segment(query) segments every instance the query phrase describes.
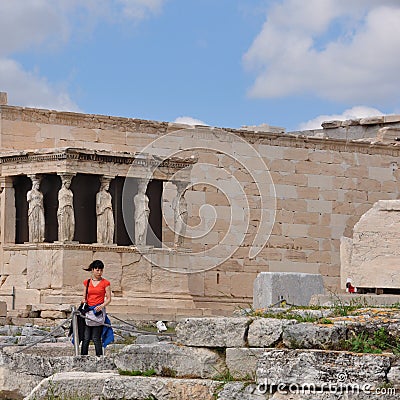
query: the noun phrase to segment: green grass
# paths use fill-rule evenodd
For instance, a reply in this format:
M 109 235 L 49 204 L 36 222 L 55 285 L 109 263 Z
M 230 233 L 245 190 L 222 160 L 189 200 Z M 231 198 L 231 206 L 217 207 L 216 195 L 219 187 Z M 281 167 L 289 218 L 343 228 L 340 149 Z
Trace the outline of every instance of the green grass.
M 368 353 L 379 354 L 385 351 L 391 351 L 396 354 L 400 354 L 400 344 L 398 339 L 393 338 L 389 336 L 385 328 L 382 327 L 376 331 L 375 330 L 371 336 L 367 332 L 363 332 L 354 336 L 354 337 L 345 341 L 345 349 L 351 351 L 358 353 Z

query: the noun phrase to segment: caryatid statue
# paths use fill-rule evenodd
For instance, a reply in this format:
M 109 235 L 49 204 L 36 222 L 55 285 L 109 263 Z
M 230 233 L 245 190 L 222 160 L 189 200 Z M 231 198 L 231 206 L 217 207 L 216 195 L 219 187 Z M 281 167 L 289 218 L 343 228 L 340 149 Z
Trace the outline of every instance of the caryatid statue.
M 148 226 L 148 220 L 150 212 L 149 205 L 149 200 L 146 194 L 147 184 L 148 180 L 139 177 L 138 182 L 138 193 L 135 195 L 134 199 L 135 213 L 134 211 L 135 225 L 135 246 L 146 246 L 146 241 Z
M 58 193 L 58 209 L 57 213 L 58 221 L 58 240 L 64 242 L 68 242 L 73 240 L 75 228 L 75 223 L 73 203 L 73 193 L 70 187 L 72 175 L 61 175 L 62 185 Z
M 187 186 L 187 182 L 179 181 L 174 182 L 177 188 L 177 193 L 172 203 L 172 207 L 174 212 L 174 247 L 179 247 L 183 245 L 187 225 L 188 217 L 188 213 L 187 204 L 186 200 L 184 196 L 186 191 Z
M 100 190 L 96 196 L 96 204 L 97 226 L 97 242 L 104 244 L 112 244 L 114 236 L 114 219 L 112 205 L 112 198 L 109 192 L 109 187 L 111 178 L 107 177 L 102 177 Z
M 39 189 L 40 183 L 40 179 L 34 175 L 30 176 L 32 183 L 32 189 L 27 192 L 28 212 L 29 241 L 30 242 L 44 242 L 45 234 L 45 219 L 43 201 L 43 195 Z

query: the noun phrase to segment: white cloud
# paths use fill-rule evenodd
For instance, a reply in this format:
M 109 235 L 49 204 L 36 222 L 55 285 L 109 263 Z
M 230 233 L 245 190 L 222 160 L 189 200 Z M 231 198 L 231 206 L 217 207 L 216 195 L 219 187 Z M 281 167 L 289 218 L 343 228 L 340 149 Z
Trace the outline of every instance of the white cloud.
M 369 107 L 363 106 L 356 106 L 346 110 L 341 114 L 321 115 L 313 119 L 306 122 L 300 124 L 298 130 L 306 130 L 321 129 L 322 122 L 336 120 L 346 120 L 376 116 L 380 116 L 384 114 L 377 109 Z
M 147 17 L 151 13 L 155 14 L 160 12 L 163 4 L 164 0 L 117 0 L 118 3 L 121 3 L 123 10 L 124 15 L 129 18 L 140 19 Z
M 9 104 L 15 104 L 25 106 L 42 107 L 75 111 L 79 110 L 78 106 L 72 101 L 63 83 L 57 84 L 49 82 L 46 78 L 26 69 L 11 58 L 14 53 L 37 48 L 41 51 L 59 48 L 71 39 L 72 34 L 79 35 L 91 30 L 97 24 L 107 21 L 113 23 L 117 23 L 122 19 L 128 19 L 132 21 L 138 21 L 152 14 L 160 12 L 164 0 L 25 0 L 23 1 L 0 1 L 0 66 L 0 91 L 8 91 Z
M 50 1 L 44 1 L 26 0 L 24 1 L 4 1 L 0 2 L 0 35 L 2 39 L 0 42 L 0 55 L 7 55 L 16 51 L 23 50 L 33 45 L 40 45 L 47 41 L 52 40 L 59 43 L 67 39 L 68 35 L 68 23 L 63 11 L 58 3 L 50 7 Z
M 258 74 L 249 94 L 254 97 L 274 98 L 297 94 L 312 94 L 331 100 L 351 102 L 370 101 L 388 101 L 398 96 L 400 85 L 398 74 L 400 67 L 400 59 L 394 50 L 400 46 L 400 2 L 392 0 L 382 0 L 378 2 L 370 0 L 313 0 L 283 0 L 269 8 L 267 19 L 262 29 L 243 58 L 245 66 Z
M 185 124 L 190 125 L 200 125 L 209 126 L 209 125 L 202 121 L 198 119 L 193 118 L 188 116 L 182 116 L 177 118 L 176 118 L 174 122 L 177 123 Z
M 9 104 L 17 104 L 30 107 L 49 108 L 60 110 L 80 111 L 78 106 L 72 101 L 67 91 L 62 88 L 50 84 L 45 78 L 38 76 L 33 73 L 25 71 L 20 64 L 11 59 L 4 58 L 0 60 L 0 90 L 8 92 L 8 96 Z

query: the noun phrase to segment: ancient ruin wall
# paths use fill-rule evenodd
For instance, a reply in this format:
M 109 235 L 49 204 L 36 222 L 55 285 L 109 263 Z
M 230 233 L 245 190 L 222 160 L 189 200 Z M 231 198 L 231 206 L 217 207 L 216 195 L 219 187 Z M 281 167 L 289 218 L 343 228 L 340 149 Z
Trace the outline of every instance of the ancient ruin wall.
M 23 149 L 65 147 L 80 147 L 101 150 L 139 152 L 156 139 L 165 137 L 152 148 L 160 155 L 173 153 L 178 156 L 187 156 L 194 153 L 199 157 L 199 163 L 211 167 L 196 170 L 199 179 L 222 183 L 226 177 L 222 172 L 227 169 L 243 184 L 249 206 L 250 227 L 244 241 L 229 259 L 219 266 L 191 275 L 185 283 L 185 290 L 189 288 L 199 307 L 211 306 L 219 310 L 230 309 L 236 304 L 251 303 L 253 281 L 259 271 L 293 271 L 323 274 L 326 287 L 339 291 L 340 252 L 340 236 L 352 236 L 352 228 L 362 215 L 379 199 L 398 199 L 399 193 L 398 148 L 392 145 L 350 142 L 341 140 L 305 137 L 293 135 L 260 133 L 199 127 L 193 130 L 181 125 L 113 117 L 23 109 L 17 107 L 1 106 L 1 144 L 3 148 Z M 201 251 L 218 246 L 230 225 L 230 211 L 229 200 L 218 187 L 199 184 L 193 186 L 187 195 L 191 225 L 196 225 L 201 219 L 198 212 L 205 203 L 214 206 L 217 214 L 213 228 L 206 236 L 186 242 L 186 246 L 201 256 Z M 260 190 L 254 183 L 254 177 L 265 172 L 257 170 L 259 163 L 238 138 L 243 138 L 252 145 L 269 169 L 276 192 L 276 207 L 275 222 L 270 236 L 266 235 L 264 248 L 254 260 L 249 257 L 249 247 L 259 227 L 260 209 Z M 174 194 L 167 186 L 165 191 L 166 215 L 171 212 L 166 203 Z M 173 239 L 166 225 L 163 233 L 166 243 Z M 172 275 L 168 282 L 179 281 L 182 274 Z M 231 244 L 235 246 L 235 227 Z M 121 293 L 128 289 L 121 286 Z

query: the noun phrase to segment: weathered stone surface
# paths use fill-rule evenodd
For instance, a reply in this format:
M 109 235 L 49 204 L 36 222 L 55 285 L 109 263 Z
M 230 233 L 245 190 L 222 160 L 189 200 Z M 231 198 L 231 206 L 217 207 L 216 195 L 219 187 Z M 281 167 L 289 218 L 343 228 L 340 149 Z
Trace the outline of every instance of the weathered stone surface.
M 26 354 L 23 352 L 15 352 L 10 354 L 10 351 L 15 349 L 3 349 L 0 353 L 0 365 L 20 374 L 34 375 L 43 378 L 48 377 L 57 372 L 74 370 L 85 371 L 100 371 L 114 369 L 116 368 L 112 359 L 107 357 L 83 356 L 72 357 L 68 356 L 52 357 L 44 356 L 33 354 Z
M 187 346 L 208 347 L 244 347 L 246 343 L 246 337 L 248 326 L 252 320 L 248 318 L 187 318 L 178 323 L 176 328 L 177 342 Z
M 380 124 L 384 122 L 384 117 L 382 116 L 374 116 L 376 117 L 371 117 L 361 118 L 360 120 L 360 124 L 363 125 L 369 125 Z
M 324 129 L 328 129 L 337 128 L 341 126 L 342 122 L 341 120 L 333 120 L 329 121 L 325 121 L 321 123 L 321 125 Z
M 5 366 L 0 366 L 0 396 L 4 398 L 14 399 L 18 399 L 22 398 L 30 393 L 35 386 L 40 383 L 43 378 L 39 376 L 30 374 L 22 374 L 18 372 L 11 370 Z
M 25 400 L 31 400 L 48 399 L 50 395 L 57 397 L 66 398 L 70 397 L 77 398 L 95 398 L 99 397 L 112 400 L 119 399 L 146 400 L 152 398 L 159 400 L 211 400 L 215 399 L 214 394 L 221 382 L 207 380 L 185 379 L 176 379 L 156 377 L 143 377 L 139 376 L 135 377 L 120 376 L 114 373 L 88 373 L 83 376 L 78 372 L 69 372 L 67 373 L 59 373 L 41 382 Z
M 115 358 L 115 364 L 119 369 L 126 370 L 146 371 L 153 368 L 158 374 L 170 374 L 182 377 L 194 377 L 209 378 L 224 372 L 226 368 L 224 360 L 222 355 L 216 351 L 204 348 L 198 348 L 179 346 L 174 344 L 161 342 L 161 343 L 137 345 L 135 344 L 127 346 L 118 353 Z
M 296 322 L 293 320 L 280 319 L 268 318 L 262 318 L 260 319 L 256 319 L 250 324 L 248 334 L 248 345 L 251 347 L 271 347 L 278 342 L 282 337 L 283 328 Z
M 369 288 L 396 288 L 400 287 L 400 271 L 398 267 L 400 263 L 400 247 L 398 244 L 400 241 L 400 200 L 382 200 L 375 203 L 373 207 L 363 215 L 353 229 L 353 245 L 351 255 L 351 261 L 349 266 L 342 268 L 342 275 L 351 279 L 353 286 Z
M 7 303 L 3 301 L 0 301 L 0 317 L 6 317 L 7 315 Z
M 0 92 L 0 105 L 7 105 L 8 101 L 7 96 L 7 92 Z
M 387 355 L 359 354 L 347 352 L 326 351 L 318 350 L 290 350 L 266 349 L 264 353 L 260 358 L 256 374 L 258 382 L 268 382 L 268 385 L 315 384 L 318 388 L 328 383 L 355 384 L 363 385 L 367 384 L 377 387 L 386 384 L 386 374 L 390 367 L 393 356 Z
M 259 392 L 257 392 L 257 386 L 253 384 L 249 385 L 243 382 L 231 382 L 225 384 L 223 388 L 218 393 L 217 400 L 264 400 L 268 398 Z
M 260 272 L 254 282 L 253 299 L 253 307 L 256 309 L 268 307 L 277 303 L 282 299 L 286 300 L 288 303 L 296 305 L 308 305 L 312 295 L 324 293 L 324 288 L 322 276 L 318 274 L 295 273 L 289 272 Z
M 135 343 L 135 344 L 139 345 L 140 344 L 149 344 L 170 341 L 173 339 L 169 336 L 151 335 L 139 335 L 136 340 Z
M 286 326 L 283 333 L 283 342 L 286 347 L 296 349 L 296 348 L 313 349 L 322 349 L 326 350 L 333 349 L 337 349 L 346 339 L 346 334 L 347 328 L 343 325 L 321 325 L 309 323 L 300 323 L 296 325 Z
M 258 360 L 264 353 L 264 348 L 226 348 L 226 365 L 231 375 L 236 379 L 253 379 L 255 376 Z

